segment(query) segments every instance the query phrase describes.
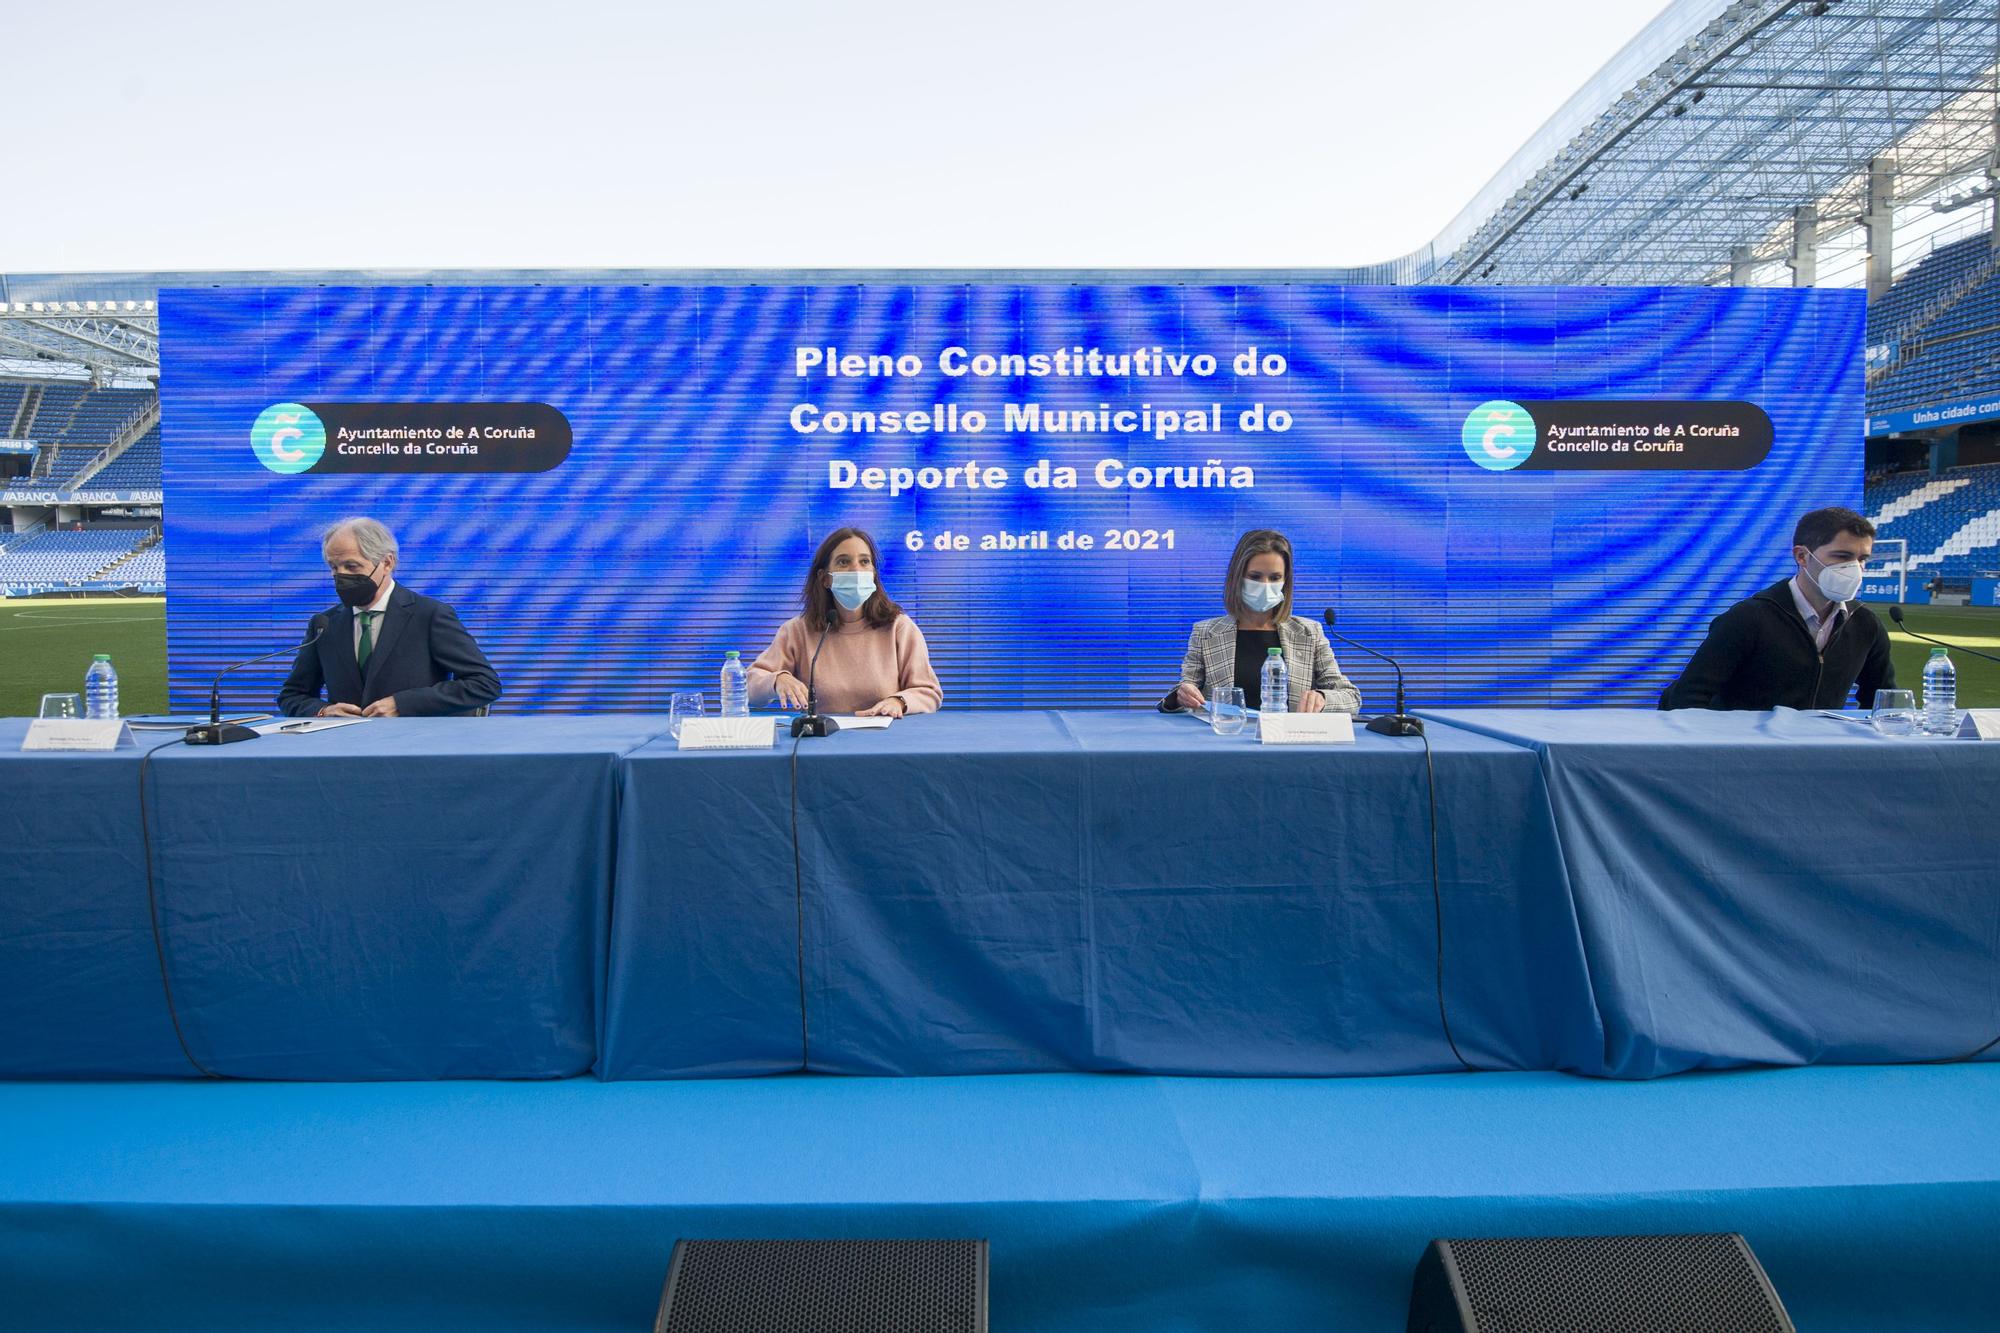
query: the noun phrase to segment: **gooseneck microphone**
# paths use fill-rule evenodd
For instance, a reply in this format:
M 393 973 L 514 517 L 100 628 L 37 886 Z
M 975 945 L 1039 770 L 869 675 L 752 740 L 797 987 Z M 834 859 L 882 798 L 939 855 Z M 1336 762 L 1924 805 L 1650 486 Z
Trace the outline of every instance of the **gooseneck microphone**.
M 1912 637 L 1961 653 L 1992 662 L 2000 662 L 1999 657 L 1925 635 L 1909 628 L 1904 621 L 1903 608 L 1899 603 L 1891 606 L 1889 613 L 1891 618 L 1900 630 Z
M 211 691 L 209 723 L 189 728 L 184 737 L 184 743 L 191 745 L 217 745 L 257 739 L 260 734 L 251 728 L 237 724 L 223 724 L 220 717 L 221 705 L 221 686 L 223 677 L 241 668 L 311 647 L 324 635 L 328 626 L 328 617 L 322 613 L 315 615 L 309 624 L 310 635 L 296 646 L 281 649 L 228 666 L 213 679 Z
M 816 692 L 816 670 L 818 657 L 838 617 L 838 612 L 830 610 L 810 663 L 808 677 L 808 698 L 805 712 L 792 718 L 791 737 L 823 737 L 838 731 L 838 722 L 819 714 Z
M 1365 729 L 1372 733 L 1394 736 L 1411 736 L 1425 734 L 1422 720 L 1407 713 L 1403 670 L 1395 659 L 1364 644 L 1335 632 L 1336 613 L 1334 608 L 1328 606 L 1323 613 L 1323 620 L 1330 637 L 1389 663 L 1396 673 L 1395 713 L 1377 716 L 1366 724 Z

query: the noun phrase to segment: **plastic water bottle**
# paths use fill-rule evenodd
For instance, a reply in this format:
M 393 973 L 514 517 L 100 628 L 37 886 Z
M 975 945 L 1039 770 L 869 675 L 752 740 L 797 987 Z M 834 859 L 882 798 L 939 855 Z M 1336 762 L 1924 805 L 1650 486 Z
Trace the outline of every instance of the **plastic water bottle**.
M 1260 711 L 1280 713 L 1289 711 L 1289 693 L 1288 670 L 1280 648 L 1274 647 L 1268 650 L 1266 659 L 1261 669 L 1260 691 L 1261 695 Z
M 87 719 L 115 719 L 120 716 L 118 679 L 108 654 L 96 654 L 85 675 L 85 715 Z
M 1932 735 L 1950 735 L 1956 730 L 1958 722 L 1955 695 L 1955 668 L 1944 648 L 1933 648 L 1922 672 L 1923 698 L 1923 730 Z
M 720 715 L 724 717 L 745 717 L 749 716 L 747 677 L 747 672 L 737 651 L 728 651 L 721 670 L 720 691 Z

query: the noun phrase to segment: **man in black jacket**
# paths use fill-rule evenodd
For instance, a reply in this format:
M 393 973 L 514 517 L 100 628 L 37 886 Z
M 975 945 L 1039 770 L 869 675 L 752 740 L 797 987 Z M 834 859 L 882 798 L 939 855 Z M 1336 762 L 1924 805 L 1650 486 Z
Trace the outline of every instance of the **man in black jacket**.
M 1734 605 L 1713 621 L 1708 635 L 1682 674 L 1660 697 L 1661 709 L 1700 707 L 1724 710 L 1843 708 L 1851 687 L 1861 708 L 1871 707 L 1877 690 L 1895 687 L 1887 633 L 1869 607 L 1852 600 L 1859 589 L 1863 565 L 1872 553 L 1874 528 L 1864 516 L 1843 508 L 1825 508 L 1806 514 L 1796 526 L 1792 554 L 1797 567 L 1794 575 Z
M 334 525 L 323 539 L 323 553 L 341 604 L 314 618 L 314 628 L 324 621 L 325 629 L 316 643 L 302 647 L 278 698 L 281 710 L 291 716 L 435 716 L 469 713 L 490 703 L 502 693 L 498 676 L 450 606 L 410 591 L 392 578 L 400 555 L 395 538 L 381 523 L 369 518 L 349 518 Z

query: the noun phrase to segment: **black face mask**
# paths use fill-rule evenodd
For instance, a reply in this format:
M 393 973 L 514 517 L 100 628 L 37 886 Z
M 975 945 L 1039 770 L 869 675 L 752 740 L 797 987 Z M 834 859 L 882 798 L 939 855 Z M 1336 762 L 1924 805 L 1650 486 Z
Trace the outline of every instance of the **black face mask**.
M 337 594 L 341 602 L 355 609 L 364 608 L 374 601 L 379 593 L 373 574 L 335 573 L 333 578 Z

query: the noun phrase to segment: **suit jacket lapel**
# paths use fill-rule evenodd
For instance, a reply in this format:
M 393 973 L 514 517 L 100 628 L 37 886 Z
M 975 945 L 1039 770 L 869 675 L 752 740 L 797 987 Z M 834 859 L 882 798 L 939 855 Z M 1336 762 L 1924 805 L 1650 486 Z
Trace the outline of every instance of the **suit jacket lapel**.
M 1221 686 L 1234 684 L 1234 662 L 1235 636 L 1233 623 L 1226 618 L 1212 622 L 1204 643 L 1204 668 L 1206 678 L 1202 685 L 1205 693 Z
M 362 675 L 364 687 L 373 679 L 392 642 L 406 626 L 406 621 L 412 613 L 414 596 L 399 585 L 391 595 L 388 605 L 376 625 L 370 656 Z
M 1286 620 L 1280 627 L 1281 645 L 1287 668 L 1289 692 L 1296 698 L 1312 687 L 1313 637 L 1309 625 L 1295 616 Z

